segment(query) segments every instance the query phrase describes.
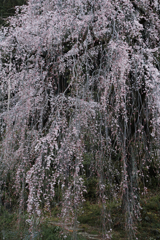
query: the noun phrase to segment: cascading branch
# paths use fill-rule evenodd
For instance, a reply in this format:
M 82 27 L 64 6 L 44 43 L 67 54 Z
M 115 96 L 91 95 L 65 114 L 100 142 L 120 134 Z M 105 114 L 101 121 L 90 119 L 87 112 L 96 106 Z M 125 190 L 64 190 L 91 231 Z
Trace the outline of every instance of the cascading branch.
M 159 178 L 159 160 L 156 154 L 159 148 L 159 112 L 160 50 L 159 46 L 160 36 L 160 22 L 159 15 L 160 7 L 157 0 L 151 3 L 147 1 L 111 0 L 84 1 L 80 0 L 71 1 L 29 0 L 27 6 L 17 7 L 16 15 L 8 20 L 10 26 L 1 28 L 0 55 L 1 62 L 0 83 L 0 122 L 1 156 L 0 165 L 1 177 L 0 184 L 2 193 L 11 190 L 17 194 L 21 210 L 26 206 L 30 216 L 40 216 L 42 208 L 46 208 L 57 203 L 63 205 L 62 214 L 67 219 L 76 223 L 79 207 L 84 200 L 84 194 L 87 190 L 83 179 L 96 176 L 98 184 L 98 194 L 104 208 L 103 214 L 103 239 L 111 239 L 111 219 L 105 208 L 108 197 L 111 201 L 121 195 L 122 205 L 125 216 L 125 225 L 129 239 L 133 239 L 135 235 L 136 222 L 140 215 L 140 184 L 146 189 L 148 179 L 153 169 L 155 177 Z

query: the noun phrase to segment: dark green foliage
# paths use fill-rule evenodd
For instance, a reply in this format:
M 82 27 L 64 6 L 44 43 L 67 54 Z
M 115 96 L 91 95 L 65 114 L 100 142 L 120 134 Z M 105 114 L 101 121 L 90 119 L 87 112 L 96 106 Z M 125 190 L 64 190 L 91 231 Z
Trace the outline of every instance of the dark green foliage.
M 149 240 L 160 239 L 160 192 L 149 192 L 142 198 L 141 203 L 142 210 L 141 211 L 142 216 L 139 222 L 136 235 L 139 240 Z M 13 240 L 17 240 L 21 239 L 28 240 L 31 238 L 28 228 L 28 226 L 25 221 L 26 217 L 25 215 L 20 218 L 17 213 L 10 213 L 2 206 L 0 214 L 0 239 Z M 92 204 L 88 200 L 84 205 L 82 212 L 78 218 L 78 220 L 80 223 L 80 228 L 83 228 L 84 232 L 95 235 L 99 235 L 101 231 L 101 212 L 102 208 L 101 204 Z M 68 231 L 63 232 L 61 227 L 53 225 L 49 219 L 45 217 L 43 223 L 39 226 L 39 231 L 35 232 L 34 239 L 39 240 L 63 240 L 65 235 L 67 240 L 73 240 L 73 234 Z M 114 202 L 108 202 L 105 209 L 109 209 L 112 219 L 112 227 L 113 231 L 112 238 L 114 240 L 121 239 L 119 240 L 125 239 L 127 240 L 126 233 L 124 229 L 124 217 L 122 212 L 121 205 L 120 201 Z M 82 235 L 77 234 L 77 240 L 86 240 L 86 238 L 81 236 Z
M 43 224 L 45 225 L 42 225 L 41 232 L 41 239 L 44 240 L 58 240 L 59 238 L 59 234 L 61 229 L 59 227 L 47 224 Z
M 22 239 L 22 237 L 23 235 L 23 239 L 27 240 L 28 239 L 29 239 L 29 233 L 26 227 L 25 220 L 22 216 L 20 221 L 19 219 L 18 221 L 18 215 L 15 213 L 11 213 L 3 207 L 1 207 L 0 216 L 0 239 L 11 240 L 15 240 Z M 27 237 L 28 235 L 28 238 Z
M 88 200 L 85 204 L 83 209 L 83 213 L 79 216 L 78 221 L 83 224 L 87 224 L 91 226 L 100 226 L 101 220 L 100 221 L 101 215 L 101 206 L 97 204 L 91 204 Z
M 98 198 L 97 193 L 97 187 L 98 181 L 96 177 L 92 177 L 87 179 L 85 179 L 85 185 L 87 190 L 87 194 L 86 192 L 85 195 L 84 194 L 86 200 L 89 200 L 91 202 L 96 202 L 97 200 L 97 196 Z
M 5 22 L 5 18 L 6 18 L 14 14 L 15 13 L 15 9 L 14 7 L 18 5 L 22 5 L 26 3 L 28 1 L 24 0 L 0 0 L 0 25 L 4 24 Z
M 5 226 L 11 227 L 14 219 L 15 219 L 15 215 L 14 214 L 10 214 L 6 209 L 5 211 L 5 208 L 1 206 L 0 215 L 0 230 L 1 230 L 5 227 L 7 227 Z
M 146 197 L 144 197 L 141 201 L 142 210 L 141 212 L 142 216 L 142 220 L 139 224 L 138 229 L 138 235 L 139 239 L 160 239 L 160 196 L 159 191 L 157 194 L 156 192 L 152 193 L 149 192 Z
M 72 234 L 64 233 L 60 227 L 52 225 L 53 224 L 47 224 L 47 223 L 43 225 L 42 224 L 40 238 L 38 239 L 45 240 L 64 240 L 62 239 L 68 240 L 72 240 L 73 238 Z M 87 239 L 82 236 L 78 235 L 77 238 L 77 240 L 85 240 Z
M 22 239 L 25 240 L 29 240 L 33 238 L 31 238 L 31 234 L 29 231 L 29 226 L 26 222 L 26 219 L 27 215 L 25 214 L 20 216 L 18 213 L 10 213 L 3 207 L 1 207 L 0 216 L 0 240 L 2 239 L 7 240 L 18 240 Z M 68 240 L 72 240 L 72 233 L 67 232 L 63 232 L 61 228 L 50 223 L 49 223 L 47 219 L 39 226 L 39 227 L 37 231 L 33 233 L 34 235 L 34 239 L 37 240 L 64 240 L 62 239 Z M 83 237 L 79 235 L 78 235 L 77 240 L 85 240 L 87 239 Z M 66 236 L 65 238 L 62 236 Z

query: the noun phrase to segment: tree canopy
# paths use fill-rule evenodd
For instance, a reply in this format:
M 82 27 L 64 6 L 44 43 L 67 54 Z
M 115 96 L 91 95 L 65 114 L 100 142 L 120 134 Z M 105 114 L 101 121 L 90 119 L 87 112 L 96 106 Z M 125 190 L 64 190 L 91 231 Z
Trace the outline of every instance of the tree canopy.
M 1 176 L 0 185 L 2 193 L 6 188 L 17 194 L 21 209 L 27 204 L 28 213 L 40 215 L 42 207 L 47 207 L 57 201 L 63 206 L 62 215 L 68 220 L 71 216 L 76 222 L 79 206 L 84 201 L 87 188 L 85 181 L 96 175 L 97 181 L 97 196 L 103 204 L 121 196 L 126 221 L 125 225 L 130 239 L 134 238 L 136 222 L 140 217 L 140 206 L 139 202 L 140 192 L 144 191 L 149 186 L 151 175 L 158 183 L 159 175 L 159 154 L 160 94 L 159 89 L 160 77 L 160 49 L 159 45 L 160 37 L 160 7 L 158 1 L 132 0 L 73 0 L 35 0 L 29 0 L 27 4 L 16 8 L 16 14 L 8 20 L 10 26 L 1 28 L 0 55 L 1 62 L 0 83 L 0 131 L 1 143 L 0 150 L 1 154 L 0 165 Z M 109 239 L 111 235 L 111 221 L 108 213 L 104 210 L 104 239 Z M 61 196 L 57 199 L 57 190 L 59 186 Z

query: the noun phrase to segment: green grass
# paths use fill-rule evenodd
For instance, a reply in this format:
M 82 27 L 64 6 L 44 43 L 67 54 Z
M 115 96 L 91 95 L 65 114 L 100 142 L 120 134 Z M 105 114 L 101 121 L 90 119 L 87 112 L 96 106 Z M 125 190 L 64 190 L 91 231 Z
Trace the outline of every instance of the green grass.
M 138 224 L 136 237 L 137 236 L 139 240 L 156 240 L 160 239 L 160 191 L 155 192 L 149 192 L 146 196 L 142 197 L 140 203 L 142 208 L 141 213 L 141 220 Z M 26 240 L 30 240 L 31 236 L 28 229 L 28 226 L 25 221 L 27 215 L 22 215 L 20 221 L 17 213 L 10 213 L 3 208 L 0 213 L 0 239 L 13 240 L 17 240 L 21 239 Z M 60 208 L 56 207 L 48 215 L 44 214 L 43 221 L 39 227 L 39 231 L 35 232 L 35 240 L 74 240 L 72 231 L 66 230 L 62 230 L 61 226 L 55 226 L 53 222 L 60 222 L 56 215 L 60 213 Z M 97 235 L 102 236 L 102 206 L 100 203 L 92 204 L 88 201 L 86 201 L 78 217 L 79 225 L 80 232 L 85 232 L 89 234 Z M 118 240 L 116 239 L 122 240 L 127 239 L 127 235 L 124 228 L 124 216 L 121 209 L 121 205 L 120 201 L 114 201 L 106 203 L 106 213 L 110 213 L 112 221 L 111 225 L 112 229 L 112 240 Z M 78 234 L 77 234 L 77 240 L 85 240 L 88 239 Z
M 22 215 L 19 220 L 19 218 L 18 213 L 10 213 L 6 210 L 3 208 L 1 208 L 0 217 L 0 239 L 7 240 L 22 240 L 20 239 L 27 240 L 31 240 L 32 238 L 30 233 L 28 224 L 26 222 L 27 214 Z M 69 232 L 65 231 L 63 231 L 61 227 L 57 226 L 53 226 L 55 225 L 49 223 L 49 217 L 46 216 L 45 220 L 40 225 L 37 231 L 34 232 L 34 240 L 73 240 L 72 236 L 73 234 Z M 85 240 L 87 239 L 83 237 L 78 235 L 76 240 Z M 54 210 L 53 213 L 59 213 L 59 210 Z M 56 218 L 53 219 L 56 220 Z
M 138 222 L 136 237 L 138 237 L 139 240 L 160 239 L 160 193 L 159 191 L 155 192 L 151 191 L 146 196 L 141 199 L 140 203 L 142 208 L 141 213 L 141 221 Z M 102 220 L 101 214 L 101 210 L 102 208 L 100 204 L 90 204 L 90 202 L 86 202 L 83 208 L 82 214 L 80 215 L 78 219 L 86 232 L 88 228 L 90 232 L 91 233 L 95 234 L 98 232 L 98 228 L 95 227 L 99 226 L 100 229 L 101 227 L 101 218 Z M 127 235 L 125 231 L 125 221 L 124 216 L 121 209 L 121 205 L 120 201 L 114 201 L 106 204 L 106 212 L 109 208 L 112 220 L 112 239 L 115 240 L 127 239 Z
M 142 215 L 142 220 L 138 227 L 138 232 L 139 239 L 160 239 L 160 192 L 150 192 L 148 195 L 141 199 L 141 203 L 142 209 L 141 213 Z
M 78 218 L 78 221 L 83 224 L 87 224 L 91 226 L 95 226 L 100 225 L 101 219 L 101 206 L 97 204 L 90 204 L 90 202 L 86 202 L 84 205 L 83 210 L 81 214 Z

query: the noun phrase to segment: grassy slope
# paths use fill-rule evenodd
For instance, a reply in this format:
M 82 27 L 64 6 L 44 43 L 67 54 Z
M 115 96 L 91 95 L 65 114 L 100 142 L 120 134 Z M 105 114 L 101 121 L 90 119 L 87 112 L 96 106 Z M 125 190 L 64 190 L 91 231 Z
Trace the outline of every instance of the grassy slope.
M 142 219 L 139 223 L 137 230 L 137 235 L 138 239 L 145 240 L 145 239 L 149 240 L 160 239 L 160 191 L 153 191 L 144 196 L 141 200 L 141 205 L 142 209 L 141 211 Z M 10 213 L 3 209 L 0 215 L 0 239 L 15 240 L 23 239 L 28 240 L 32 238 L 29 234 L 27 225 L 25 223 L 25 218 L 21 217 L 20 222 L 18 219 L 18 214 L 14 213 Z M 78 231 L 84 233 L 89 236 L 93 235 L 97 236 L 97 239 L 101 239 L 102 235 L 101 216 L 101 204 L 91 204 L 90 202 L 86 202 L 80 215 L 78 219 L 79 223 Z M 45 215 L 41 227 L 40 232 L 35 234 L 35 239 L 55 240 L 64 239 L 68 240 L 72 239 L 72 227 L 65 228 L 62 235 L 62 226 L 58 223 L 59 221 L 56 217 L 58 211 L 54 209 L 50 215 Z M 112 239 L 117 240 L 127 239 L 126 234 L 124 228 L 124 219 L 121 211 L 120 204 L 114 203 L 106 205 L 106 210 L 109 209 L 112 216 L 112 224 L 113 232 Z M 84 240 L 88 238 L 81 235 L 77 235 L 79 240 Z M 68 236 L 65 238 L 62 236 Z

